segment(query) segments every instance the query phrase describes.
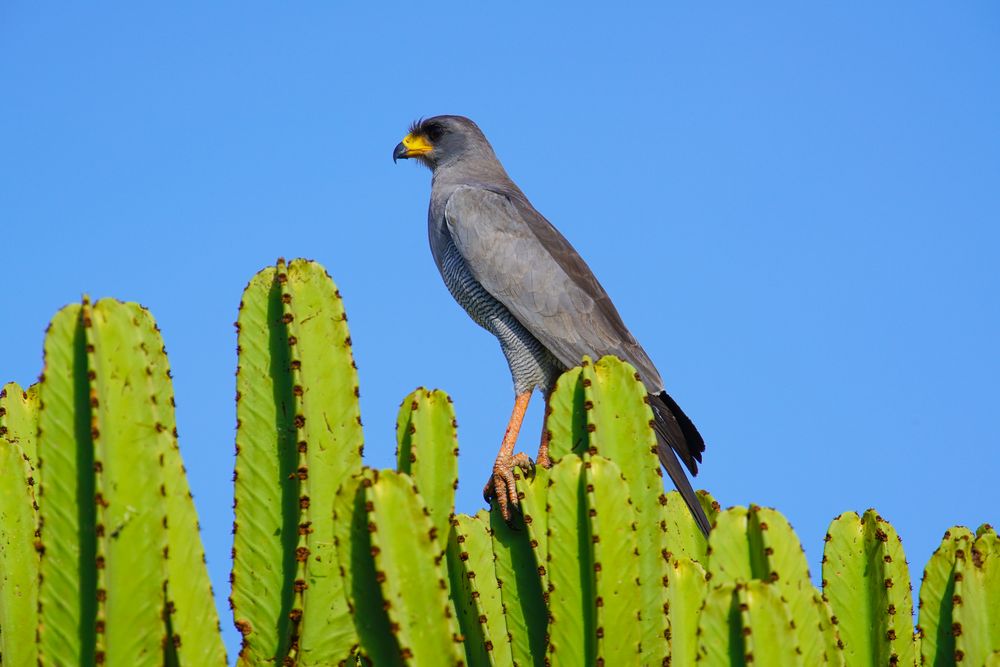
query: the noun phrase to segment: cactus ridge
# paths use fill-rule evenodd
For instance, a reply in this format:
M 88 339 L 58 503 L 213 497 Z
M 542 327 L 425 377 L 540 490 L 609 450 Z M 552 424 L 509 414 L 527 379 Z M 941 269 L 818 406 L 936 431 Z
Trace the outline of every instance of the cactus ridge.
M 697 660 L 699 639 L 698 630 L 698 622 L 703 602 L 708 590 L 708 580 L 704 568 L 697 562 L 685 557 L 680 557 L 667 566 L 666 574 L 668 598 L 665 611 L 668 621 L 671 656 L 671 664 L 688 665 L 693 663 Z
M 9 383 L 0 390 L 0 470 L 4 471 L 5 483 L 0 484 L 0 515 L 4 520 L 0 542 L 0 656 L 10 664 L 37 664 L 38 650 L 35 638 L 37 623 L 38 589 L 33 583 L 38 579 L 39 557 L 36 547 L 38 524 L 35 469 L 32 461 L 37 461 L 36 439 L 38 406 L 37 385 L 24 392 L 16 383 Z
M 546 422 L 550 457 L 554 462 L 571 453 L 582 454 L 587 449 L 587 427 L 584 406 L 585 401 L 582 371 L 582 367 L 576 367 L 565 372 L 558 379 L 548 401 L 548 411 Z
M 166 507 L 162 465 L 170 438 L 157 413 L 139 326 L 131 308 L 117 301 L 102 298 L 92 308 L 84 302 L 83 316 L 92 386 L 92 435 L 94 443 L 95 500 L 97 520 L 97 574 L 98 578 L 97 661 L 105 651 L 105 660 L 112 664 L 153 665 L 163 661 L 162 651 L 169 645 L 166 624 L 161 619 L 166 608 L 167 556 Z M 136 628 L 161 626 L 159 633 L 135 632 Z
M 498 508 L 494 506 L 488 518 L 489 522 L 495 568 L 495 578 L 501 594 L 503 609 L 514 662 L 520 665 L 542 665 L 544 657 L 548 617 L 541 586 L 536 555 L 532 548 L 530 535 L 521 524 L 509 525 L 503 520 Z
M 40 546 L 45 545 L 41 552 L 39 586 L 39 658 L 42 664 L 93 664 L 95 658 L 96 590 L 96 539 L 93 507 L 94 476 L 84 472 L 93 469 L 93 443 L 91 439 L 89 389 L 85 340 L 82 323 L 82 305 L 74 304 L 60 310 L 49 325 L 44 346 L 44 367 L 40 391 L 38 453 Z
M 171 384 L 163 344 L 152 318 L 138 305 L 105 298 L 93 304 L 85 297 L 82 304 L 65 307 L 52 321 L 45 341 L 45 368 L 38 392 L 39 531 L 38 662 L 43 665 L 80 664 L 178 665 L 184 659 L 206 665 L 226 663 L 203 555 L 197 535 L 197 521 L 176 442 Z
M 366 488 L 373 484 L 376 478 L 375 471 L 364 467 L 360 473 L 345 480 L 336 493 L 333 506 L 334 542 L 348 607 L 357 637 L 355 648 L 359 656 L 364 655 L 372 664 L 390 666 L 403 664 L 400 647 L 387 614 L 387 604 L 379 584 L 373 556 L 366 495 Z
M 464 652 L 458 624 L 448 600 L 444 556 L 427 509 L 408 475 L 391 471 L 383 471 L 375 475 L 372 483 L 364 488 L 372 555 L 391 626 L 399 644 L 400 655 L 406 665 L 464 665 Z M 407 554 L 401 559 L 397 554 Z
M 991 530 L 977 531 L 978 537 L 963 534 L 955 539 L 955 552 L 952 605 L 952 632 L 955 638 L 955 657 L 959 656 L 973 664 L 984 664 L 994 652 L 1000 651 L 1000 607 L 997 603 L 1000 598 L 1000 550 L 996 533 Z
M 535 567 L 539 578 L 543 602 L 547 607 L 548 589 L 548 515 L 546 511 L 549 470 L 541 467 L 536 468 L 531 476 L 526 478 L 520 468 L 515 467 L 513 471 L 524 524 L 528 534 L 529 544 L 534 554 Z
M 869 510 L 861 517 L 852 512 L 842 514 L 833 520 L 828 531 L 823 562 L 824 593 L 838 622 L 839 633 L 844 645 L 845 661 L 849 664 L 914 664 L 915 650 L 912 629 L 912 600 L 909 574 L 900 540 L 893 527 L 873 510 Z
M 12 382 L 0 387 L 0 437 L 20 448 L 30 465 L 34 468 L 37 463 L 37 442 L 38 384 L 33 385 L 24 390 L 16 383 Z
M 141 339 L 140 347 L 147 360 L 157 429 L 168 440 L 163 450 L 162 472 L 164 480 L 166 510 L 165 514 L 169 555 L 167 559 L 166 616 L 169 640 L 167 646 L 171 664 L 227 665 L 227 658 L 220 634 L 220 625 L 201 541 L 190 537 L 200 532 L 198 517 L 188 483 L 179 447 L 174 408 L 171 373 L 165 348 L 157 326 L 149 312 L 137 304 L 127 303 L 126 307 L 130 310 Z
M 242 635 L 241 662 L 252 664 L 269 660 L 281 661 L 290 649 L 299 510 L 296 477 L 297 459 L 287 329 L 284 322 L 277 268 L 271 267 L 260 272 L 251 280 L 244 292 L 237 323 L 238 339 L 236 460 L 234 474 L 234 532 L 231 601 L 235 625 Z
M 920 647 L 922 664 L 934 666 L 948 664 L 955 658 L 955 637 L 952 630 L 953 622 L 953 609 L 956 550 L 962 544 L 967 544 L 973 533 L 966 528 L 955 526 L 946 531 L 941 543 L 926 565 L 919 593 L 919 613 L 917 631 L 921 638 Z
M 458 452 L 457 423 L 451 399 L 443 391 L 418 388 L 404 399 L 400 407 L 396 430 L 397 442 L 397 469 L 410 475 L 427 504 L 438 536 L 445 541 L 449 531 L 454 510 L 454 498 L 458 483 Z
M 356 371 L 341 297 L 325 270 L 314 262 L 297 259 L 260 272 L 245 290 L 238 321 L 240 366 L 237 377 L 237 460 L 235 480 L 236 509 L 232 603 L 237 624 L 244 637 L 243 661 L 292 659 L 302 665 L 325 664 L 346 659 L 358 641 L 350 616 L 334 544 L 334 529 L 328 517 L 337 489 L 350 476 L 360 471 L 363 446 Z M 280 569 L 268 566 L 275 560 L 283 564 Z
M 489 526 L 490 516 L 486 511 L 481 511 L 475 516 L 460 514 L 454 517 L 448 541 L 448 565 L 451 590 L 462 634 L 465 638 L 466 657 L 470 667 L 513 665 L 513 657 L 510 637 L 495 568 L 491 530 Z
M 606 457 L 589 455 L 584 458 L 583 470 L 587 507 L 587 528 L 593 554 L 595 624 L 597 661 L 606 664 L 633 664 L 641 658 L 661 662 L 666 655 L 666 618 L 662 610 L 662 603 L 651 609 L 644 607 L 636 608 L 636 601 L 642 599 L 641 576 L 642 553 L 637 532 L 637 513 L 629 496 L 629 487 L 618 466 Z M 660 632 L 654 643 L 645 641 L 650 627 Z M 666 593 L 658 580 L 649 588 Z M 643 628 L 647 630 L 646 638 L 642 633 Z
M 593 559 L 586 521 L 587 512 L 585 482 L 582 473 L 582 459 L 575 456 L 564 456 L 550 468 L 548 495 L 548 532 L 549 612 L 550 616 L 548 649 L 550 663 L 555 666 L 593 664 L 596 658 L 596 630 L 594 608 L 590 605 L 593 598 Z
M 792 624 L 791 615 L 777 588 L 761 579 L 742 583 L 727 583 L 709 591 L 699 621 L 700 645 L 698 663 L 710 666 L 783 665 L 794 667 L 805 665 L 795 643 L 788 641 L 788 632 Z

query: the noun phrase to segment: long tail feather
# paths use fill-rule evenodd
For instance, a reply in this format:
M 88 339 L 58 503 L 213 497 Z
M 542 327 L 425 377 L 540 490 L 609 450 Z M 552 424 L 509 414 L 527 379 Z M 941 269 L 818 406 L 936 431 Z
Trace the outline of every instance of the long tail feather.
M 700 529 L 707 536 L 710 529 L 710 524 L 681 465 L 681 460 L 693 475 L 697 475 L 697 462 L 701 461 L 705 446 L 704 441 L 692 422 L 683 412 L 672 398 L 664 391 L 659 394 L 650 394 L 650 403 L 655 417 L 653 426 L 657 435 L 659 460 L 687 505 Z

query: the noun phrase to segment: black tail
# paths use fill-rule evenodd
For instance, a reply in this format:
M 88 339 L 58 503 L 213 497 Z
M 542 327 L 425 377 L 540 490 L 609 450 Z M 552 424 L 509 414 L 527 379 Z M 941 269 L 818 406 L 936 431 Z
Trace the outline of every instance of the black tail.
M 654 426 L 658 442 L 658 454 L 660 461 L 684 500 L 703 533 L 707 536 L 710 529 L 710 524 L 680 463 L 681 460 L 694 477 L 697 473 L 697 463 L 701 462 L 705 446 L 704 441 L 694 425 L 669 395 L 664 391 L 657 394 L 649 394 L 649 401 L 655 417 Z

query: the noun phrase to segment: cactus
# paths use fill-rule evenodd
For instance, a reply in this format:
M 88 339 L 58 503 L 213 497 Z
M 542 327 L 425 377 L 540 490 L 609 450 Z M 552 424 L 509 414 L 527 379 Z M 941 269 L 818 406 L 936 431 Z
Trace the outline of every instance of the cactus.
M 968 537 L 960 540 L 967 548 L 962 559 L 956 549 L 956 567 L 954 607 L 953 611 L 956 651 L 956 656 L 961 655 L 973 664 L 985 662 L 993 652 L 1000 651 L 1000 572 L 1000 541 L 993 529 L 978 530 L 975 541 Z
M 37 623 L 37 585 L 39 558 L 36 550 L 37 524 L 36 480 L 34 465 L 37 423 L 37 384 L 24 392 L 16 383 L 9 383 L 0 390 L 0 467 L 5 477 L 0 486 L 0 525 L 4 526 L 0 540 L 0 656 L 10 664 L 33 665 L 37 663 L 37 646 L 35 642 Z
M 567 455 L 550 470 L 548 538 L 550 637 L 549 650 L 551 664 L 631 664 L 638 660 L 643 647 L 641 630 L 666 626 L 661 607 L 652 619 L 642 617 L 643 608 L 636 608 L 635 602 L 640 596 L 640 562 L 636 519 L 628 499 L 628 485 L 617 466 L 603 457 L 585 454 L 580 458 Z M 602 529 L 602 521 L 612 521 L 616 529 Z M 649 653 L 657 663 L 663 658 L 654 650 Z
M 782 515 L 774 510 L 753 505 L 749 508 L 733 507 L 717 515 L 709 543 L 708 575 L 714 585 L 759 580 L 773 583 L 787 604 L 792 618 L 797 619 L 793 634 L 805 665 L 814 665 L 825 661 L 832 664 L 843 664 L 843 656 L 836 649 L 829 656 L 826 649 L 837 644 L 835 631 L 818 592 L 813 586 L 803 550 L 791 527 Z
M 355 656 L 363 654 L 375 665 L 395 666 L 403 664 L 398 643 L 386 612 L 386 604 L 377 579 L 370 534 L 365 489 L 373 483 L 374 472 L 366 468 L 359 473 L 345 480 L 335 495 L 333 511 L 334 541 L 345 593 L 345 598 L 351 617 L 351 625 L 357 635 L 357 641 L 351 648 L 360 652 Z M 346 660 L 338 664 L 347 664 Z
M 548 652 L 552 666 L 592 664 L 596 657 L 596 632 L 594 610 L 591 603 L 594 598 L 592 573 L 593 563 L 586 520 L 587 507 L 582 470 L 583 460 L 574 456 L 565 456 L 549 470 L 548 509 L 548 549 L 549 609 L 550 619 Z
M 326 664 L 345 659 L 357 640 L 351 625 L 333 543 L 333 527 L 328 519 L 336 490 L 348 476 L 360 470 L 362 438 L 357 402 L 358 388 L 344 311 L 336 287 L 318 264 L 298 259 L 287 265 L 280 259 L 277 267 L 260 272 L 246 288 L 238 319 L 240 364 L 237 379 L 237 447 L 232 605 L 236 622 L 244 637 L 241 659 L 250 662 L 296 658 L 303 664 Z
M 693 665 L 697 658 L 698 640 L 698 623 L 700 611 L 708 589 L 706 572 L 700 564 L 687 558 L 679 558 L 667 566 L 666 573 L 668 598 L 666 610 L 668 621 L 671 657 L 671 665 Z
M 458 482 L 458 459 L 457 424 L 451 400 L 445 393 L 439 390 L 429 391 L 419 387 L 402 401 L 397 422 L 397 469 L 411 476 L 427 504 L 439 539 L 446 540 L 454 511 L 454 497 Z
M 218 615 L 214 604 L 206 606 L 205 601 L 214 597 L 206 568 L 204 550 L 200 540 L 191 539 L 192 528 L 199 530 L 197 513 L 187 480 L 180 452 L 173 408 L 172 382 L 167 355 L 154 320 L 145 309 L 131 303 L 125 305 L 131 312 L 141 340 L 140 345 L 148 360 L 153 392 L 152 398 L 159 421 L 160 432 L 169 434 L 169 444 L 163 453 L 162 472 L 164 479 L 169 555 L 167 559 L 167 605 L 172 612 L 169 618 L 170 650 L 174 651 L 173 660 L 182 665 L 225 665 L 227 661 L 224 649 L 219 639 L 220 628 Z
M 322 267 L 309 261 L 279 262 L 249 282 L 239 313 L 234 539 L 231 604 L 243 641 L 240 665 L 578 665 L 911 664 L 983 664 L 1000 664 L 1000 539 L 990 527 L 951 529 L 927 566 L 921 591 L 920 643 L 911 635 L 909 575 L 898 536 L 874 511 L 839 516 L 830 527 L 823 562 L 823 596 L 814 588 L 796 535 L 779 512 L 754 505 L 723 510 L 706 492 L 697 494 L 714 528 L 706 543 L 677 492 L 664 493 L 644 388 L 629 365 L 608 357 L 566 372 L 550 397 L 546 426 L 554 468 L 515 474 L 522 516 L 507 525 L 496 513 L 454 514 L 458 450 L 454 410 L 446 393 L 419 389 L 404 399 L 397 422 L 398 472 L 363 468 L 357 379 L 340 295 Z M 13 383 L 0 392 L 0 579 L 0 656 L 9 664 L 223 665 L 225 660 L 197 529 L 197 517 L 178 448 L 168 361 L 155 322 L 140 306 L 108 300 L 84 302 L 58 312 L 46 336 L 43 381 L 25 393 Z
M 548 525 L 546 507 L 547 503 L 547 491 L 549 484 L 549 470 L 541 467 L 535 468 L 531 476 L 526 479 L 520 469 L 515 467 L 514 472 L 523 520 L 528 533 L 529 543 L 535 557 L 536 570 L 539 577 L 543 600 L 547 605 L 548 585 L 547 556 Z
M 18 446 L 32 466 L 37 463 L 37 438 L 38 384 L 30 386 L 26 391 L 15 383 L 9 383 L 0 388 L 0 437 Z
M 554 462 L 571 453 L 581 454 L 587 448 L 586 421 L 584 407 L 584 392 L 581 366 L 566 371 L 557 381 L 556 385 L 549 398 L 545 425 L 548 439 L 550 456 Z
M 778 589 L 773 585 L 758 579 L 744 583 L 728 583 L 714 589 L 707 595 L 699 623 L 701 642 L 699 650 L 699 665 L 726 667 L 752 665 L 780 665 L 794 667 L 805 665 L 794 641 L 789 641 L 793 618 Z
M 497 584 L 490 527 L 490 514 L 481 510 L 476 516 L 460 515 L 454 517 L 448 545 L 448 563 L 451 592 L 458 613 L 461 630 L 464 638 L 469 667 L 513 665 L 512 651 L 500 588 Z
M 926 566 L 920 591 L 920 605 L 919 624 L 921 665 L 949 665 L 957 661 L 967 661 L 971 664 L 984 664 L 993 652 L 1000 651 L 1000 612 L 996 603 L 1000 598 L 1000 542 L 990 526 L 983 526 L 974 534 L 964 527 L 955 527 L 946 532 L 941 544 Z
M 344 578 L 345 589 L 360 642 L 361 651 L 374 665 L 464 665 L 464 654 L 459 626 L 447 597 L 448 586 L 444 555 L 428 510 L 409 477 L 404 473 L 366 470 L 343 484 L 334 501 L 334 518 L 336 551 Z
M 687 558 L 705 565 L 708 561 L 708 542 L 701 533 L 691 513 L 678 491 L 668 491 L 665 497 L 665 527 L 668 561 L 677 558 Z M 705 490 L 697 490 L 696 496 L 711 524 L 715 522 L 717 516 L 721 510 L 719 503 Z
M 170 384 L 162 342 L 150 316 L 138 306 L 105 299 L 93 305 L 87 301 L 66 308 L 55 317 L 46 338 L 44 375 L 39 391 L 38 461 L 40 480 L 39 663 L 44 664 L 226 664 L 200 546 L 192 546 L 191 532 L 197 533 L 197 523 L 176 449 Z
M 462 641 L 457 622 L 448 603 L 444 556 L 429 513 L 412 482 L 405 474 L 383 471 L 365 489 L 366 503 L 370 506 L 368 527 L 376 571 L 394 633 L 400 646 L 400 653 L 407 665 L 455 665 L 463 663 Z
M 915 664 L 915 643 L 913 637 L 911 584 L 901 542 L 893 527 L 870 508 L 861 518 L 854 512 L 844 513 L 833 520 L 827 533 L 823 561 L 823 579 L 824 593 L 836 618 L 847 664 L 854 665 Z
M 542 665 L 545 653 L 545 639 L 547 627 L 547 614 L 539 575 L 536 552 L 532 549 L 530 535 L 520 526 L 510 526 L 504 520 L 495 506 L 490 514 L 490 529 L 495 569 L 495 578 L 500 590 L 506 623 L 507 633 L 510 638 L 513 661 L 519 665 Z

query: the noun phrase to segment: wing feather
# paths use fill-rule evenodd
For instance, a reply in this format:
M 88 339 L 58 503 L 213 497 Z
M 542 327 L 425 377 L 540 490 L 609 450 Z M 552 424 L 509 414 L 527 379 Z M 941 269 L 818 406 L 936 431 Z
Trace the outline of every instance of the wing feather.
M 445 205 L 445 221 L 453 242 L 477 281 L 498 300 L 565 366 L 577 366 L 585 354 L 595 358 L 611 354 L 626 360 L 636 368 L 651 393 L 663 390 L 662 380 L 648 356 L 626 327 L 606 292 L 569 242 L 517 191 L 506 192 L 466 185 L 456 189 Z

